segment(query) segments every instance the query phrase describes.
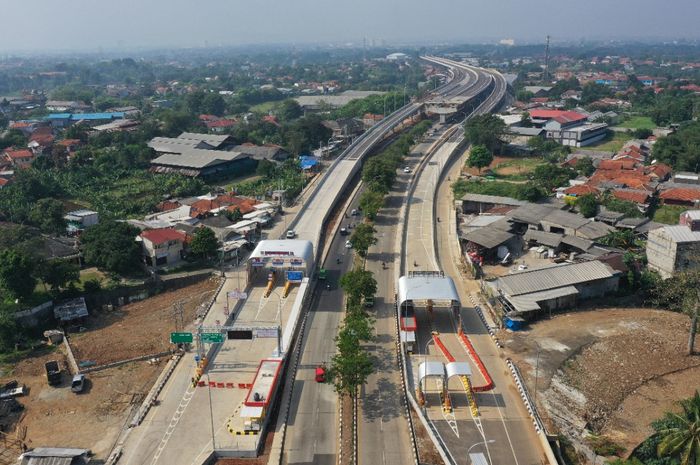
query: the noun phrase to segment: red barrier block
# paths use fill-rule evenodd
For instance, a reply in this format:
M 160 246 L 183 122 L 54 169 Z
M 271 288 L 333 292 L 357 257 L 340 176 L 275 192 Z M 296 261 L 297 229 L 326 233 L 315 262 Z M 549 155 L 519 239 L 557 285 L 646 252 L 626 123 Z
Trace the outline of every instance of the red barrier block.
M 235 388 L 234 383 L 228 382 L 226 384 L 226 388 Z
M 225 383 L 221 382 L 217 382 L 217 388 L 223 388 L 225 387 Z
M 212 381 L 209 382 L 209 387 L 212 388 L 216 388 L 216 382 Z

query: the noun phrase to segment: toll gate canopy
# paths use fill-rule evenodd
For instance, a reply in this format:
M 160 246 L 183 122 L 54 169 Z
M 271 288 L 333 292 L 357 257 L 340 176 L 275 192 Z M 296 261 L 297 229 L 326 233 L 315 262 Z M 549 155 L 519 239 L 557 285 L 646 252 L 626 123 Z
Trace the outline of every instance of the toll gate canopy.
M 398 288 L 397 303 L 400 307 L 409 302 L 415 305 L 420 305 L 425 306 L 429 300 L 436 306 L 452 307 L 457 306 L 461 306 L 460 299 L 453 280 L 449 277 L 444 276 L 443 272 L 413 272 L 406 276 L 399 277 Z
M 298 270 L 303 272 L 305 276 L 309 276 L 314 263 L 313 249 L 312 242 L 305 240 L 266 240 L 260 241 L 250 256 L 248 262 L 248 266 L 254 268 L 262 268 L 280 270 Z

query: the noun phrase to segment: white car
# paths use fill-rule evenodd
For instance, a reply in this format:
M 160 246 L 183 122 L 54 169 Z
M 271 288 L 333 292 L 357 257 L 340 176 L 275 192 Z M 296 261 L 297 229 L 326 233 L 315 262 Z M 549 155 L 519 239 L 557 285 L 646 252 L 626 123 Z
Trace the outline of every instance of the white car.
M 349 249 L 353 247 L 351 241 L 349 240 L 347 240 L 345 244 L 345 247 Z
M 288 239 L 292 239 L 296 237 L 296 232 L 293 230 L 288 230 L 286 233 L 286 238 Z
M 410 166 L 409 168 L 408 166 L 403 169 L 403 172 L 407 174 L 411 173 L 411 171 Z

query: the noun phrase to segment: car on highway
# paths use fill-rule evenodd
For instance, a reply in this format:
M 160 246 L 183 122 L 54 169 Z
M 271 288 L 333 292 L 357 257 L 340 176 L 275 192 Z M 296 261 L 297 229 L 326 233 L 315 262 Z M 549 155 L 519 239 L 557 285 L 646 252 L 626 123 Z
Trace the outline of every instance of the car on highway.
M 286 238 L 289 239 L 293 239 L 296 237 L 296 233 L 295 231 L 290 229 L 291 230 L 287 230 L 286 234 Z
M 347 228 L 346 227 L 342 227 L 340 230 L 340 234 L 341 236 L 345 236 L 349 234 L 349 232 Z
M 357 216 L 358 214 L 358 210 L 356 209 L 352 209 L 351 214 L 351 216 Z
M 79 393 L 83 391 L 85 386 L 85 375 L 83 374 L 77 374 L 73 376 L 71 384 L 71 391 L 75 393 Z
M 345 244 L 345 246 L 347 249 L 351 249 L 353 247 L 351 241 L 349 240 L 347 240 Z
M 406 166 L 405 168 L 404 166 L 403 172 L 407 174 L 411 173 L 411 171 L 410 167 Z
M 315 372 L 315 380 L 316 382 L 321 383 L 325 382 L 326 376 L 326 371 L 324 366 L 322 365 L 321 365 L 316 367 Z

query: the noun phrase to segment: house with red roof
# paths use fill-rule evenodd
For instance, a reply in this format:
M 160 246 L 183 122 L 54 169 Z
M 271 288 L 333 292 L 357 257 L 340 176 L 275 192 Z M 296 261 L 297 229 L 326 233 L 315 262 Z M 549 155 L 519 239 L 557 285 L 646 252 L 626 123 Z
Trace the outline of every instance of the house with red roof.
M 608 126 L 606 123 L 588 123 L 586 115 L 574 111 L 538 108 L 529 110 L 530 117 L 535 127 L 545 129 L 545 137 L 566 146 L 581 147 L 591 144 L 603 139 L 607 136 Z
M 15 168 L 19 169 L 28 168 L 36 157 L 36 155 L 31 151 L 27 149 L 15 149 L 7 148 L 2 153 L 2 157 L 6 160 Z
M 612 191 L 612 196 L 620 200 L 636 203 L 639 206 L 644 213 L 648 208 L 652 198 L 651 192 L 641 189 L 616 189 Z
M 151 229 L 142 231 L 136 240 L 141 241 L 146 264 L 153 267 L 172 266 L 177 264 L 182 260 L 184 245 L 186 241 L 186 233 L 170 228 L 161 228 L 159 229 Z
M 237 125 L 238 121 L 231 119 L 226 119 L 222 118 L 214 121 L 210 121 L 204 122 L 208 130 L 213 133 L 223 133 Z
M 663 205 L 696 206 L 700 204 L 700 187 L 696 188 L 673 188 L 665 190 L 658 195 Z
M 568 188 L 564 191 L 565 195 L 571 196 L 578 197 L 585 195 L 593 195 L 597 196 L 600 192 L 594 186 L 587 184 L 582 184 L 580 185 L 576 185 Z

